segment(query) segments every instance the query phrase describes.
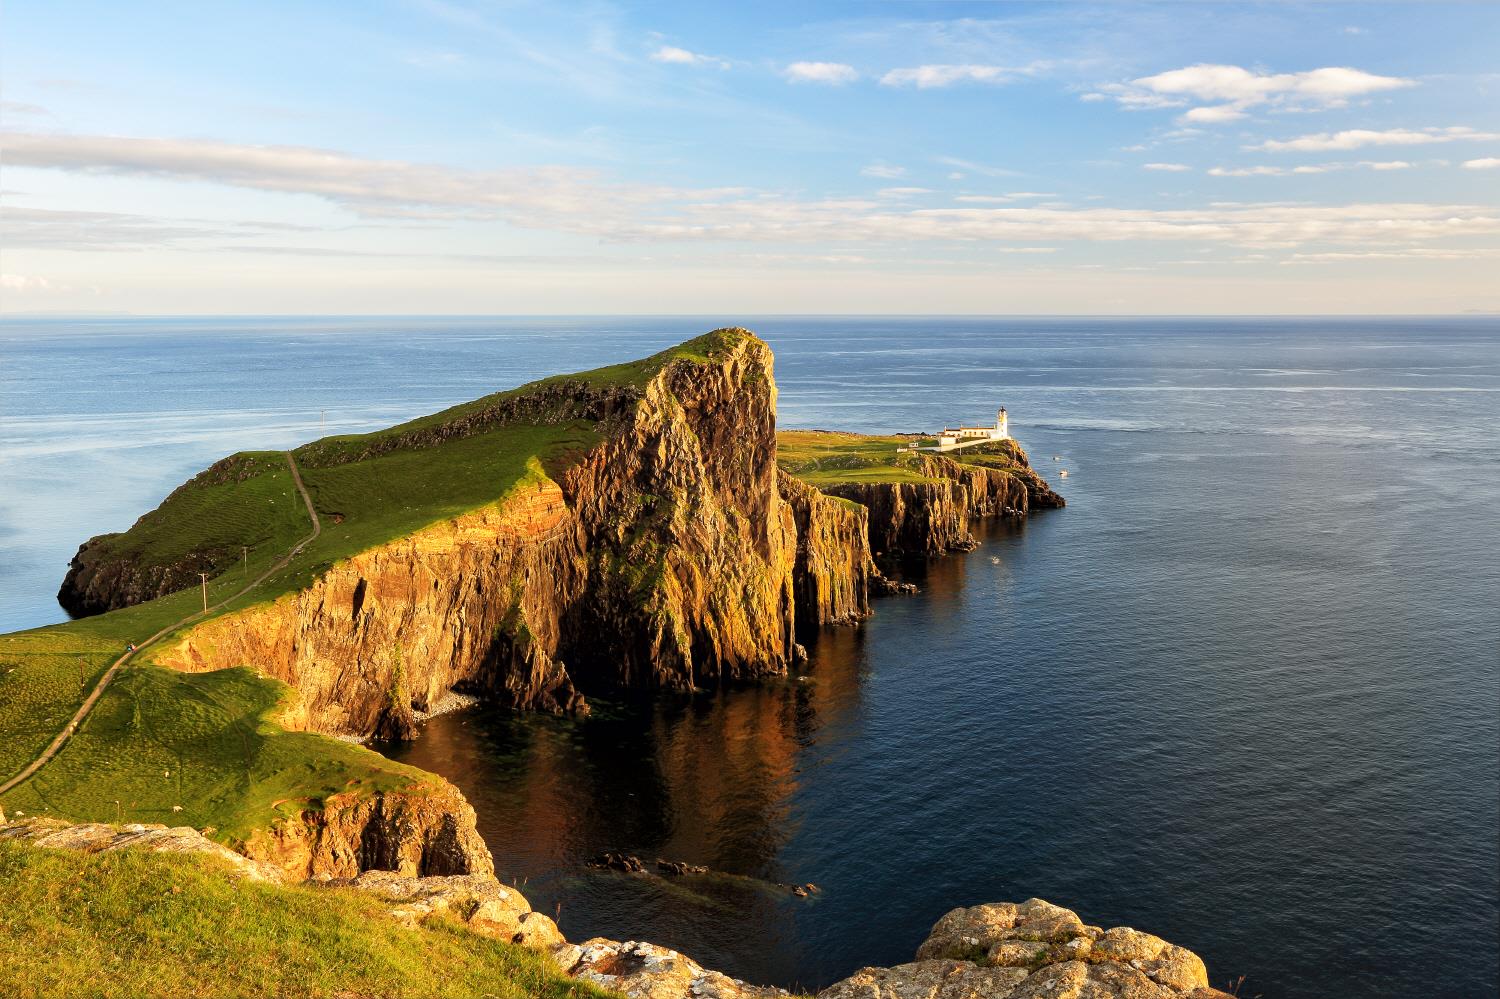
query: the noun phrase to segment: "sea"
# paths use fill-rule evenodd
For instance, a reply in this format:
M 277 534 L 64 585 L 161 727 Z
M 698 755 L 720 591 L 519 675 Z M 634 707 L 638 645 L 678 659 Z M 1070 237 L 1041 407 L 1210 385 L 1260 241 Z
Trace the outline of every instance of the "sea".
M 189 475 L 234 450 L 289 447 L 324 434 L 367 431 L 541 376 L 636 358 L 719 325 L 749 325 L 775 347 L 780 426 L 879 432 L 920 431 L 1009 411 L 1012 431 L 1069 505 L 1015 526 L 986 527 L 976 552 L 904 568 L 920 594 L 880 599 L 870 622 L 808 636 L 809 663 L 784 681 L 639 701 L 598 700 L 586 721 L 471 710 L 431 719 L 417 742 L 381 750 L 450 778 L 471 800 L 499 870 L 576 940 L 595 936 L 656 941 L 745 980 L 812 991 L 864 966 L 907 962 L 934 921 L 954 906 L 1038 897 L 1072 908 L 1093 925 L 1134 925 L 1202 954 L 1214 985 L 1265 998 L 1496 996 L 1500 980 L 1500 318 L 989 318 L 728 317 L 479 317 L 5 318 L 0 334 L 0 631 L 64 621 L 54 595 L 76 545 L 98 533 L 123 530 Z M 713 875 L 661 879 L 589 869 L 587 859 L 609 849 L 709 866 Z M 820 889 L 804 899 L 783 886 L 811 882 Z

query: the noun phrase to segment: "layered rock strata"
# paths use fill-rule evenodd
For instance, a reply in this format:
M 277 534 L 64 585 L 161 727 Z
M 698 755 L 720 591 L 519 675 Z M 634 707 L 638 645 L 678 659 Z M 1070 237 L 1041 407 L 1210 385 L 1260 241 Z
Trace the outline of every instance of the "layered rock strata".
M 316 731 L 397 737 L 411 733 L 413 710 L 427 710 L 453 687 L 473 689 L 514 708 L 564 712 L 584 709 L 582 690 L 691 688 L 784 672 L 796 654 L 793 571 L 798 549 L 793 513 L 776 486 L 772 354 L 761 341 L 744 332 L 711 358 L 672 361 L 637 391 L 611 390 L 606 405 L 583 408 L 598 419 L 603 441 L 550 479 L 537 467 L 534 484 L 503 500 L 336 563 L 304 591 L 202 624 L 157 657 L 161 664 L 192 671 L 249 664 L 298 688 L 304 705 L 287 716 Z M 545 406 L 522 407 L 533 421 Z M 852 599 L 841 599 L 837 611 L 848 614 Z
M 455 690 L 519 709 L 566 713 L 587 711 L 586 692 L 698 688 L 782 673 L 804 652 L 794 639 L 799 629 L 856 622 L 870 615 L 869 596 L 901 590 L 876 569 L 876 560 L 970 549 L 975 518 L 1026 514 L 1033 506 L 1062 504 L 1009 441 L 986 445 L 960 463 L 939 455 L 920 455 L 921 482 L 837 485 L 821 492 L 776 468 L 775 390 L 770 349 L 746 330 L 726 330 L 703 338 L 708 347 L 672 359 L 639 384 L 567 379 L 534 385 L 449 417 L 374 437 L 363 448 L 317 442 L 297 452 L 307 470 L 426 448 L 503 426 L 588 422 L 599 443 L 546 469 L 534 458 L 526 483 L 496 501 L 324 567 L 306 589 L 203 622 L 152 652 L 158 664 L 190 672 L 244 665 L 290 684 L 300 696 L 279 719 L 288 727 L 362 738 L 408 738 L 418 719 L 451 699 Z M 102 608 L 145 600 L 178 577 L 177 566 L 116 566 L 106 545 L 76 564 L 63 588 L 81 605 Z M 222 461 L 193 481 L 211 485 L 249 472 L 244 458 Z

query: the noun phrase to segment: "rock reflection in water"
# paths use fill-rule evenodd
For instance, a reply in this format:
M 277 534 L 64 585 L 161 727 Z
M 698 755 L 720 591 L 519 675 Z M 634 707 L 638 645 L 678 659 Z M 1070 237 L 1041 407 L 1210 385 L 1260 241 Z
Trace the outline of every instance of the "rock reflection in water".
M 812 987 L 818 982 L 799 982 L 798 921 L 811 916 L 825 896 L 796 897 L 785 885 L 815 882 L 837 894 L 825 871 L 787 868 L 782 851 L 799 831 L 799 778 L 815 743 L 822 759 L 856 737 L 861 723 L 861 676 L 866 667 L 865 629 L 831 628 L 804 638 L 811 654 L 805 669 L 784 679 L 686 698 L 664 697 L 647 703 L 593 700 L 594 714 L 582 721 L 476 710 L 433 718 L 412 745 L 381 747 L 392 757 L 441 774 L 458 785 L 471 802 L 501 878 L 516 880 L 539 911 L 558 914 L 560 927 L 573 941 L 600 934 L 618 939 L 643 939 L 684 951 L 702 963 L 753 982 Z M 922 595 L 881 602 L 920 600 L 929 626 L 941 629 L 964 582 L 963 555 L 907 570 L 923 589 Z M 587 860 L 612 849 L 637 854 L 649 863 L 658 857 L 708 866 L 712 874 L 668 877 L 587 868 Z M 996 534 L 1022 529 L 998 526 Z

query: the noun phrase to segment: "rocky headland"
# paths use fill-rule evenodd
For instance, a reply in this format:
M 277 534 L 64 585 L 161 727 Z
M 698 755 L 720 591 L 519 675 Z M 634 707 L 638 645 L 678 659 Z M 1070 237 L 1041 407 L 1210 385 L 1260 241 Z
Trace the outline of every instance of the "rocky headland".
M 523 711 L 586 712 L 588 693 L 625 689 L 685 691 L 784 673 L 803 653 L 799 631 L 860 621 L 871 613 L 869 597 L 901 589 L 884 574 L 902 558 L 969 550 L 975 521 L 1063 505 L 1012 440 L 995 442 L 960 460 L 929 453 L 910 458 L 904 481 L 805 482 L 779 466 L 771 349 L 747 330 L 720 330 L 686 345 L 633 380 L 587 374 L 552 380 L 365 439 L 313 443 L 294 453 L 310 482 L 392 455 L 442 456 L 444 446 L 506 427 L 582 424 L 591 444 L 537 461 L 534 474 L 502 497 L 321 566 L 306 586 L 185 629 L 154 653 L 155 663 L 188 672 L 244 665 L 291 685 L 301 698 L 284 716 L 289 727 L 354 737 L 409 738 L 416 718 L 457 689 Z M 80 611 L 127 606 L 196 580 L 199 559 L 154 560 L 128 533 L 92 539 L 80 549 L 63 585 L 63 603 Z M 215 485 L 247 474 L 228 458 L 193 481 Z M 159 534 L 172 500 L 146 521 Z
M 904 560 L 971 550 L 977 522 L 1064 505 L 1013 440 L 995 440 L 956 455 L 898 451 L 902 439 L 777 432 L 772 353 L 753 333 L 726 328 L 637 363 L 538 382 L 375 434 L 320 440 L 290 453 L 327 530 L 268 591 L 182 627 L 147 652 L 150 664 L 193 675 L 244 667 L 287 685 L 273 721 L 286 730 L 355 738 L 412 738 L 418 719 L 458 699 L 534 711 L 584 714 L 590 694 L 624 690 L 687 691 L 784 674 L 807 654 L 797 640 L 823 626 L 856 624 L 872 614 L 872 597 L 913 590 L 897 577 Z M 747 986 L 652 944 L 594 939 L 574 945 L 500 882 L 469 805 L 446 780 L 312 794 L 233 846 L 246 871 L 271 879 L 336 883 L 379 893 L 400 920 L 457 912 L 476 930 L 549 950 L 566 973 L 641 998 L 780 996 L 780 990 Z M 1205 996 L 1201 961 L 1150 936 L 1084 926 L 1071 912 L 1034 901 L 950 912 L 909 966 L 864 970 L 824 992 L 831 999 L 859 996 Z M 198 572 L 224 572 L 269 530 L 237 536 L 221 526 L 283 513 L 282 537 L 300 537 L 307 527 L 282 454 L 227 457 L 185 484 L 129 531 L 88 540 L 70 565 L 59 600 L 76 615 L 133 607 L 198 583 Z M 55 825 L 29 821 L 0 830 L 0 836 L 91 850 L 134 848 L 226 852 L 190 829 Z M 475 490 L 460 504 L 443 495 L 448 476 L 460 472 Z M 387 482 L 397 473 L 418 484 L 404 493 Z

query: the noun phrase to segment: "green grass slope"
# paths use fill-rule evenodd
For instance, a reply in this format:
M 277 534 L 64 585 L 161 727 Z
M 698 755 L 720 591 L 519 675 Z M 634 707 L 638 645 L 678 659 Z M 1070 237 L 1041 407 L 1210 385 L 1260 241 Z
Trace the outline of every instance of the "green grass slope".
M 600 999 L 609 994 L 561 975 L 543 954 L 476 935 L 451 922 L 432 920 L 413 930 L 389 919 L 379 901 L 356 890 L 302 885 L 280 887 L 232 878 L 229 866 L 213 857 L 126 852 L 92 855 L 0 841 L 0 992 L 16 999 L 152 999 L 156 997 L 338 997 L 342 999 L 429 997 L 516 999 Z
M 213 837 L 234 847 L 278 818 L 293 817 L 338 792 L 399 790 L 419 793 L 436 780 L 424 771 L 392 762 L 365 748 L 311 733 L 285 731 L 270 719 L 290 691 L 283 685 L 242 668 L 188 675 L 153 666 L 122 670 L 79 731 L 50 763 L 0 799 L 7 812 L 57 816 L 79 821 L 160 822 L 212 830 Z
M 909 454 L 897 454 L 897 448 L 911 443 L 910 438 L 891 436 L 875 436 L 836 432 L 790 430 L 777 433 L 778 464 L 781 469 L 814 486 L 824 486 L 849 482 L 916 482 L 933 481 L 921 473 L 919 460 Z
M 324 529 L 291 563 L 242 596 L 228 600 L 280 560 L 312 528 L 282 452 L 243 452 L 222 460 L 181 486 L 128 531 L 106 537 L 108 552 L 147 564 L 212 561 L 220 570 L 208 583 L 208 601 L 219 615 L 302 589 L 338 561 L 463 513 L 503 501 L 516 489 L 559 472 L 599 440 L 593 424 L 541 410 L 527 420 L 489 418 L 515 399 L 566 397 L 570 391 L 636 391 L 669 363 L 716 360 L 751 335 L 743 330 L 719 330 L 635 362 L 545 379 L 371 434 L 333 436 L 309 443 L 293 452 Z M 427 775 L 331 738 L 284 731 L 271 720 L 285 690 L 243 669 L 207 675 L 181 675 L 150 666 L 150 648 L 124 668 L 79 731 L 41 772 L 0 798 L 5 808 L 81 820 L 174 821 L 213 829 L 227 843 L 339 790 L 419 787 Z M 126 648 L 202 608 L 198 584 L 152 601 L 57 626 L 0 636 L 0 782 L 34 759 L 66 723 L 103 671 Z

